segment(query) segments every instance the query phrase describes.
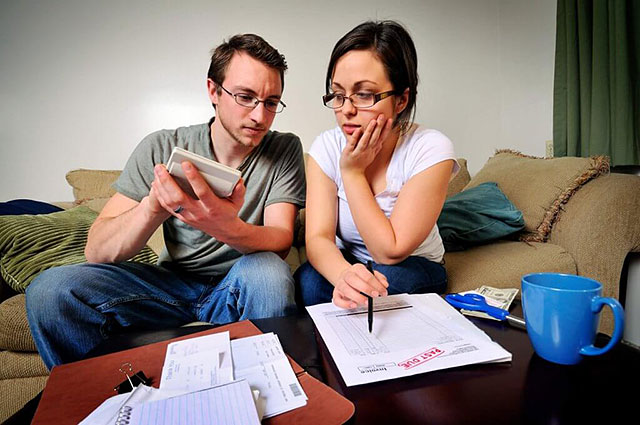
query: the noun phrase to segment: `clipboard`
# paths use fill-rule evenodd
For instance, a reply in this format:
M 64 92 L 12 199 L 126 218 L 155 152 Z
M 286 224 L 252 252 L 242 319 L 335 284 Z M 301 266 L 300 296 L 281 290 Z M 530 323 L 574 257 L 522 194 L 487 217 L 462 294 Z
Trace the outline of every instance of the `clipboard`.
M 139 347 L 54 367 L 48 380 L 32 422 L 33 425 L 69 424 L 76 425 L 88 415 L 105 400 L 114 395 L 112 387 L 122 380 L 122 375 L 118 371 L 123 362 L 131 362 L 137 368 L 144 370 L 156 388 L 159 384 L 167 345 L 172 342 L 220 332 L 229 331 L 231 340 L 263 333 L 252 322 L 243 321 L 188 335 Z M 349 420 L 355 412 L 354 404 L 329 387 L 308 374 L 304 369 L 288 356 L 291 365 L 308 398 L 306 406 L 263 420 L 263 424 L 271 425 L 290 424 L 342 424 Z

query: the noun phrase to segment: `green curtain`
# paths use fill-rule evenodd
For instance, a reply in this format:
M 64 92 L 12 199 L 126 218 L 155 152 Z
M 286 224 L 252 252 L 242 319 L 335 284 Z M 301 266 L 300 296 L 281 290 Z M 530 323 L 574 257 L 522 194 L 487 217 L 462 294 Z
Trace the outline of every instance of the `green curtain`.
M 612 165 L 640 164 L 640 0 L 558 0 L 554 87 L 553 133 L 554 139 L 554 156 L 586 156 L 603 154 L 610 156 Z

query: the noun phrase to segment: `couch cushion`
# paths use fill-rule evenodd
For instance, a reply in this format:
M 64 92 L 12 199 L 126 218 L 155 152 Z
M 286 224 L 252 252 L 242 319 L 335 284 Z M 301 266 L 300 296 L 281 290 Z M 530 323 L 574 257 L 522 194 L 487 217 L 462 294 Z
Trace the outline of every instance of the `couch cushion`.
M 524 215 L 526 233 L 521 240 L 545 242 L 562 207 L 569 199 L 574 192 L 587 182 L 609 170 L 609 161 L 607 157 L 599 156 L 588 158 L 565 157 L 559 158 L 538 158 L 524 155 L 518 152 L 507 150 L 499 150 L 471 180 L 465 189 L 473 187 L 485 182 L 496 182 L 504 193 Z
M 26 312 L 25 294 L 19 294 L 6 300 L 0 304 L 0 350 L 4 350 L 28 352 L 35 352 L 37 349 L 33 340 L 28 324 Z
M 66 175 L 66 179 L 73 189 L 74 198 L 79 201 L 84 200 L 98 198 L 110 198 L 116 191 L 110 187 L 121 174 L 121 170 L 98 170 L 78 169 L 70 171 Z
M 8 418 L 23 407 L 26 403 L 32 399 L 40 392 L 44 389 L 48 376 L 41 376 L 37 377 L 33 377 L 14 379 L 0 380 L 0 394 L 3 394 L 0 398 L 0 423 L 4 422 Z
M 298 248 L 298 255 L 300 260 L 300 264 L 304 264 L 303 263 L 308 261 L 308 259 L 306 253 L 306 247 L 304 246 L 302 246 Z
M 300 258 L 298 250 L 299 249 L 295 247 L 291 247 L 287 256 L 284 260 L 286 262 L 290 269 L 292 274 L 294 273 L 296 269 L 300 266 Z
M 37 352 L 24 352 L 0 351 L 0 363 L 2 366 L 0 369 L 0 380 L 9 379 L 49 375 L 49 372 L 40 356 Z
M 577 273 L 575 262 L 571 255 L 565 249 L 560 246 L 549 243 L 531 243 L 511 241 L 500 241 L 472 248 L 462 252 L 453 252 L 445 253 L 445 262 L 449 283 L 447 292 L 459 292 L 474 289 L 483 285 L 487 285 L 500 288 L 516 288 L 520 289 L 522 276 L 527 273 L 542 272 Z
M 0 217 L 0 273 L 5 282 L 18 292 L 23 292 L 31 281 L 41 272 L 49 268 L 64 265 L 85 262 L 84 251 L 89 228 L 97 216 L 95 212 L 86 207 L 81 206 L 69 210 L 45 215 L 34 215 L 4 216 Z M 139 253 L 131 260 L 152 263 L 157 262 L 157 257 L 150 248 L 146 247 Z
M 448 198 L 460 192 L 469 182 L 471 178 L 467 168 L 467 160 L 464 158 L 458 158 L 457 161 L 460 167 L 459 171 L 450 181 L 448 185 L 446 197 Z
M 81 200 L 77 200 L 74 202 L 74 206 L 83 206 L 87 207 L 93 211 L 100 213 L 106 204 L 111 198 L 86 198 Z

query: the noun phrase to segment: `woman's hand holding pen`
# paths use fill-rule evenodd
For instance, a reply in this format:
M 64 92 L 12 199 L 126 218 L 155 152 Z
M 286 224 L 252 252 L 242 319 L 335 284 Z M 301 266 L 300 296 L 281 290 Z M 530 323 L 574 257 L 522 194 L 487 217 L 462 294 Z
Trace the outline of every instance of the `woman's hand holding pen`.
M 376 270 L 372 275 L 363 264 L 357 264 L 352 265 L 344 270 L 339 276 L 333 292 L 333 303 L 337 306 L 344 308 L 354 308 L 360 305 L 366 305 L 368 300 L 364 293 L 372 297 L 385 296 L 387 295 L 388 282 L 385 276 Z
M 382 148 L 383 142 L 390 133 L 392 126 L 392 118 L 386 119 L 381 113 L 375 120 L 371 120 L 363 132 L 361 128 L 356 129 L 351 135 L 346 135 L 347 141 L 346 145 L 342 152 L 340 160 L 340 167 L 343 175 L 352 172 L 358 172 L 362 173 L 373 161 Z

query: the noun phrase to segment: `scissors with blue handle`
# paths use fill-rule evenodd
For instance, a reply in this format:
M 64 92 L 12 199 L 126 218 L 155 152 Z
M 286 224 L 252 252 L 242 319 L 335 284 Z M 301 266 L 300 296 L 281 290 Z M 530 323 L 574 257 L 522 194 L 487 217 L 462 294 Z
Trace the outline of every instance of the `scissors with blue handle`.
M 484 296 L 477 294 L 450 294 L 445 296 L 446 301 L 450 303 L 453 307 L 464 309 L 484 312 L 493 317 L 499 320 L 506 320 L 509 324 L 522 329 L 526 329 L 525 321 L 521 318 L 512 315 L 506 310 L 491 306 L 487 303 Z

